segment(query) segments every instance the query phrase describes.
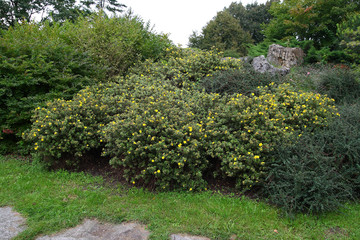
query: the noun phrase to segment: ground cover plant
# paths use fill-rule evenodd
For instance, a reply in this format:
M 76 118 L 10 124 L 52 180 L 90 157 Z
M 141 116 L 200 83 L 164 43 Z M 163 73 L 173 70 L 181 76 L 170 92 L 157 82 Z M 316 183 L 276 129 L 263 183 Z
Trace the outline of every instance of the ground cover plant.
M 48 234 L 60 231 L 61 229 L 75 226 L 79 224 L 86 218 L 96 218 L 106 222 L 119 223 L 125 221 L 136 221 L 147 225 L 148 229 L 152 234 L 150 239 L 169 239 L 171 233 L 186 233 L 204 236 L 214 239 L 228 239 L 232 237 L 238 239 L 358 239 L 360 235 L 358 218 L 360 213 L 360 204 L 351 204 L 346 206 L 342 213 L 331 213 L 318 216 L 313 216 L 299 213 L 295 219 L 282 218 L 277 209 L 259 201 L 255 201 L 245 197 L 228 196 L 208 191 L 199 193 L 187 192 L 174 192 L 152 193 L 142 189 L 134 188 L 126 188 L 123 184 L 117 185 L 110 185 L 100 177 L 94 177 L 84 173 L 75 173 L 62 170 L 58 171 L 48 171 L 40 166 L 14 156 L 0 156 L 0 206 L 12 206 L 27 219 L 28 228 L 15 239 L 32 239 L 41 234 Z

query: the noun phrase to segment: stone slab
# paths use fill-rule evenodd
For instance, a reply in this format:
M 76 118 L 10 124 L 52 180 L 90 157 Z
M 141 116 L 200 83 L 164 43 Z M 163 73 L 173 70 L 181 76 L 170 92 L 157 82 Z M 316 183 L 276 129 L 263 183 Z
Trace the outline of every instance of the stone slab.
M 185 234 L 172 234 L 171 236 L 171 240 L 212 240 L 210 239 L 205 237 L 197 236 L 193 236 Z
M 0 239 L 3 240 L 9 240 L 13 238 L 18 234 L 25 230 L 26 228 L 26 224 L 25 226 L 26 221 L 20 214 L 14 211 L 13 211 L 11 207 L 4 207 L 0 208 Z
M 83 224 L 79 225 L 78 226 L 64 231 L 50 236 L 43 236 L 36 239 L 39 240 L 144 240 L 148 239 L 150 233 L 146 230 L 144 226 L 136 223 L 125 223 L 116 225 L 108 223 L 102 223 L 97 220 L 92 220 L 86 219 Z

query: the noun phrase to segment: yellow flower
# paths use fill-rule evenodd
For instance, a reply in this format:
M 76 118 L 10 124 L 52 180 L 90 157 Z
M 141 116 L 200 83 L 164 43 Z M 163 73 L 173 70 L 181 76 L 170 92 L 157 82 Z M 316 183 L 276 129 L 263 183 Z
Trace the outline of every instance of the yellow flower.
M 160 173 L 162 171 L 158 170 L 157 169 L 157 173 Z
M 256 155 L 255 154 L 254 159 L 259 159 L 259 157 L 260 156 Z
M 263 144 L 261 143 L 259 144 L 260 148 Z
M 192 188 L 190 188 L 189 191 L 192 191 Z

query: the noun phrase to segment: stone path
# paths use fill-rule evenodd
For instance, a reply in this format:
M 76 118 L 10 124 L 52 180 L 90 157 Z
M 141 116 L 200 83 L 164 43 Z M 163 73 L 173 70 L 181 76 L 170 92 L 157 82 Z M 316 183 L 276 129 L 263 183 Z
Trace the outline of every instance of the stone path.
M 144 226 L 137 223 L 128 223 L 118 224 L 102 223 L 95 219 L 95 220 L 86 219 L 82 224 L 70 229 L 65 230 L 50 236 L 41 236 L 35 239 L 38 240 L 147 240 L 150 234 L 150 232 L 146 230 Z M 20 214 L 14 211 L 9 207 L 0 208 L 0 240 L 10 240 L 18 234 L 26 229 L 25 220 Z M 170 240 L 211 240 L 207 238 L 182 234 L 174 234 L 170 236 Z
M 25 222 L 27 221 L 18 213 L 13 211 L 12 208 L 8 207 L 2 207 L 4 208 L 0 208 L 0 239 L 3 240 L 7 240 L 11 239 L 21 232 L 26 229 Z

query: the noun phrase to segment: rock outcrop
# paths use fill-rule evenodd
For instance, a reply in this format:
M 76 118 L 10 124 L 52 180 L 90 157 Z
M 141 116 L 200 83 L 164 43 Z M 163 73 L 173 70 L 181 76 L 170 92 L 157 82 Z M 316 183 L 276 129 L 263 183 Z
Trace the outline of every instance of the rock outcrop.
M 255 71 L 262 73 L 268 72 L 272 74 L 277 74 L 286 75 L 291 70 L 288 68 L 283 67 L 279 68 L 275 67 L 269 63 L 263 55 L 256 57 L 252 60 L 252 65 Z
M 275 44 L 273 44 L 269 46 L 269 48 L 267 58 L 268 62 L 272 64 L 272 65 L 290 68 L 293 66 L 302 64 L 305 55 L 302 49 L 300 48 L 293 48 L 285 47 Z

